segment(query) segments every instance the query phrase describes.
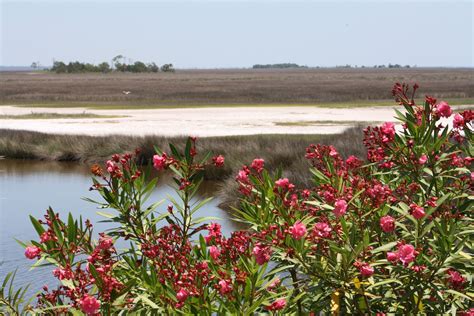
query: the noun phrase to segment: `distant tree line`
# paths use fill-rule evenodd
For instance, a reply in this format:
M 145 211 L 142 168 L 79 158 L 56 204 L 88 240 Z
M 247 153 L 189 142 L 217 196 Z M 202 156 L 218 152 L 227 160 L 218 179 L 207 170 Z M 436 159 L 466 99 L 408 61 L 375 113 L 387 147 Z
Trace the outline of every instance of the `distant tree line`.
M 302 66 L 295 63 L 280 63 L 276 64 L 257 64 L 253 65 L 252 69 L 264 69 L 275 68 L 279 69 L 294 68 L 309 68 L 306 66 Z
M 278 69 L 295 68 L 332 68 L 330 67 L 322 67 L 318 66 L 314 67 L 309 67 L 305 65 L 299 65 L 295 63 L 279 63 L 277 64 L 257 64 L 253 65 L 252 69 L 267 69 L 274 68 Z M 334 67 L 337 68 L 410 68 L 413 66 L 407 65 L 393 64 L 389 63 L 388 65 L 380 65 L 366 66 L 364 65 L 360 66 L 347 64 L 345 65 L 338 65 Z
M 119 55 L 112 59 L 112 63 L 104 62 L 99 64 L 83 63 L 78 61 L 70 62 L 67 64 L 61 61 L 54 61 L 53 65 L 50 69 L 51 72 L 60 73 L 106 73 L 114 71 L 119 72 L 146 73 L 156 73 L 160 71 L 165 72 L 174 72 L 175 70 L 172 64 L 165 64 L 160 67 L 155 63 L 153 62 L 145 64 L 144 62 L 138 61 L 131 63 L 125 63 L 125 56 Z
M 379 65 L 367 66 L 363 65 L 358 67 L 356 64 L 355 66 L 349 65 L 349 64 L 336 66 L 336 68 L 411 68 L 411 66 L 410 65 L 406 65 L 394 64 L 389 63 L 388 65 Z

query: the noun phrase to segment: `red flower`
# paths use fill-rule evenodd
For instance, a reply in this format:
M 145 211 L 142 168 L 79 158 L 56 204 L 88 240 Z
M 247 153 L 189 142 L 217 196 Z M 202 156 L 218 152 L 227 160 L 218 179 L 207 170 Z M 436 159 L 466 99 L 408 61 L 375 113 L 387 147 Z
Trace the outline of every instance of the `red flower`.
M 464 125 L 464 117 L 462 115 L 458 114 L 456 114 L 453 119 L 453 126 L 456 128 L 462 128 Z
M 374 268 L 367 263 L 364 263 L 360 265 L 359 270 L 362 276 L 365 277 L 370 277 L 374 272 Z
M 87 293 L 79 302 L 80 307 L 83 312 L 87 315 L 95 315 L 100 307 L 100 302 L 93 296 L 89 296 Z
M 211 223 L 207 225 L 207 230 L 209 231 L 209 235 L 205 237 L 207 243 L 208 242 L 214 237 L 217 239 L 218 239 L 222 237 L 221 229 L 221 225 L 217 223 Z
M 334 157 L 338 157 L 338 155 L 339 155 L 337 151 L 333 146 L 329 146 L 330 149 L 329 156 Z
M 395 227 L 395 222 L 394 218 L 388 215 L 381 218 L 380 219 L 380 225 L 383 231 L 387 233 L 392 232 L 394 231 Z
M 386 143 L 394 139 L 395 131 L 395 124 L 391 122 L 385 122 L 381 127 L 381 131 L 384 136 L 382 141 Z
M 101 236 L 99 238 L 99 243 L 97 247 L 99 248 L 97 249 L 105 250 L 110 249 L 113 245 L 113 239 L 110 237 L 103 234 L 101 234 Z
M 289 231 L 293 238 L 297 240 L 301 239 L 306 233 L 307 232 L 306 227 L 304 224 L 299 221 L 298 221 L 291 227 L 290 227 Z
M 221 252 L 219 248 L 215 246 L 211 246 L 210 248 L 209 246 L 210 257 L 211 255 L 212 259 L 217 260 L 217 259 L 220 255 Z
M 212 160 L 214 164 L 216 167 L 220 167 L 224 165 L 225 158 L 223 157 L 225 156 L 220 155 L 218 156 L 216 156 L 212 158 Z
M 424 153 L 418 160 L 419 164 L 422 165 L 423 165 L 427 162 L 428 158 Z
M 176 297 L 178 301 L 179 302 L 183 302 L 187 299 L 188 295 L 188 292 L 184 289 L 182 288 L 177 292 Z
M 239 182 L 243 183 L 247 183 L 249 179 L 248 178 L 248 174 L 249 174 L 247 170 L 245 169 L 243 169 L 239 171 L 236 177 L 236 180 Z
M 420 219 L 424 217 L 425 215 L 425 213 L 424 208 L 413 203 L 410 205 L 411 211 L 412 216 L 416 218 L 416 219 Z
M 232 287 L 230 283 L 228 281 L 224 280 L 221 280 L 218 282 L 219 286 L 219 293 L 220 291 L 221 295 L 224 295 L 232 291 Z
M 271 251 L 270 247 L 263 245 L 259 243 L 254 246 L 252 252 L 256 260 L 257 264 L 262 265 L 270 260 L 271 256 Z
M 65 269 L 61 267 L 60 267 L 53 270 L 53 275 L 60 280 L 69 280 L 74 278 L 74 273 L 68 268 Z
M 395 252 L 387 252 L 387 259 L 388 261 L 394 263 L 392 262 L 396 262 L 399 258 L 398 254 Z
M 462 289 L 466 280 L 459 272 L 453 269 L 449 269 L 447 272 L 448 276 L 448 281 L 454 289 Z
M 166 168 L 167 164 L 167 155 L 168 154 L 164 153 L 160 156 L 158 155 L 154 155 L 153 158 L 153 164 L 154 168 L 158 170 L 162 170 Z
M 256 171 L 257 173 L 261 173 L 263 171 L 264 165 L 264 159 L 257 158 L 255 159 L 254 159 L 250 167 Z
M 41 250 L 39 247 L 33 246 L 27 246 L 25 250 L 25 257 L 29 259 L 33 259 L 39 256 L 41 252 Z
M 407 265 L 411 262 L 416 258 L 416 254 L 414 246 L 413 246 L 409 244 L 404 244 L 406 245 L 402 245 L 398 248 L 398 252 L 397 252 L 399 260 L 405 265 Z
M 332 230 L 330 226 L 327 223 L 323 222 L 319 222 L 315 224 L 314 229 L 314 234 L 318 237 L 322 238 L 326 238 L 329 237 Z
M 437 114 L 442 117 L 450 117 L 452 114 L 452 110 L 449 105 L 445 101 L 441 101 L 440 103 L 436 105 L 436 114 Z
M 335 207 L 333 211 L 333 212 L 336 216 L 337 217 L 343 216 L 346 213 L 347 209 L 347 202 L 343 199 L 338 199 L 335 203 Z
M 285 190 L 291 190 L 295 187 L 294 186 L 288 179 L 289 178 L 280 178 L 279 180 L 275 181 L 275 184 L 276 186 Z
M 271 305 L 266 307 L 267 310 L 272 311 L 281 310 L 285 308 L 286 306 L 286 299 L 284 298 L 280 298 L 282 299 L 278 299 L 271 304 Z

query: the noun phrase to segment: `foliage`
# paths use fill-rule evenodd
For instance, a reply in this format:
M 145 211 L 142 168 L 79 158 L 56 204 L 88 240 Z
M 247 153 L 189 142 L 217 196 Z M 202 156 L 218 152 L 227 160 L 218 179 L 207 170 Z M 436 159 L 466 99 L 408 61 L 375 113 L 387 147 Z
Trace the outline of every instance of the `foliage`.
M 163 72 L 175 72 L 175 70 L 173 64 L 165 64 L 161 66 L 160 70 Z
M 154 73 L 158 72 L 160 68 L 157 64 L 153 62 L 146 64 L 140 61 L 137 61 L 132 64 L 127 64 L 125 61 L 125 57 L 118 55 L 112 59 L 113 67 L 107 62 L 103 62 L 97 65 L 77 61 L 66 64 L 61 61 L 54 61 L 53 65 L 50 69 L 51 72 L 60 73 L 88 73 L 95 72 L 108 73 L 112 71 L 122 72 L 143 73 L 149 72 Z M 161 67 L 161 71 L 168 72 L 174 72 L 173 64 L 165 64 Z
M 257 64 L 253 65 L 253 69 L 277 69 L 296 68 L 309 68 L 306 66 L 302 66 L 295 63 L 281 63 L 277 64 Z
M 189 138 L 182 151 L 170 144 L 170 154 L 155 148 L 153 168 L 172 171 L 178 199 L 169 198 L 170 204 L 165 207 L 148 200 L 157 180 L 149 176 L 150 169 L 139 169 L 134 161 L 137 154 L 114 155 L 104 168 L 93 166 L 93 187 L 104 199 L 97 205 L 114 211 L 100 213 L 116 226 L 93 241 L 92 223 L 70 216 L 64 221 L 49 208 L 43 220 L 30 218 L 40 238 L 27 244 L 25 254 L 29 259 L 38 259 L 34 266 L 47 262 L 57 267 L 52 273 L 62 282 L 56 290 L 43 289 L 35 307 L 29 307 L 30 312 L 105 314 L 245 314 L 266 313 L 307 314 L 311 312 L 329 314 L 472 314 L 473 236 L 472 200 L 473 174 L 470 168 L 472 160 L 472 110 L 453 115 L 449 104 L 427 97 L 423 106 L 416 105 L 408 86 L 396 84 L 392 93 L 404 108 L 404 113 L 396 111 L 401 127 L 388 123 L 364 130 L 364 144 L 367 149 L 367 164 L 352 155 L 344 160 L 333 146 L 311 145 L 306 149 L 306 156 L 312 167 L 313 186 L 299 189 L 279 172 L 267 171 L 264 159 L 257 158 L 238 172 L 236 179 L 242 197 L 234 215 L 249 228 L 224 237 L 219 225 L 210 218 L 197 218 L 196 213 L 207 201 L 197 201 L 196 196 L 205 168 L 220 168 L 224 163 L 224 157 L 205 155 L 198 160 L 195 138 Z M 116 246 L 117 241 L 129 243 L 128 249 L 119 250 Z

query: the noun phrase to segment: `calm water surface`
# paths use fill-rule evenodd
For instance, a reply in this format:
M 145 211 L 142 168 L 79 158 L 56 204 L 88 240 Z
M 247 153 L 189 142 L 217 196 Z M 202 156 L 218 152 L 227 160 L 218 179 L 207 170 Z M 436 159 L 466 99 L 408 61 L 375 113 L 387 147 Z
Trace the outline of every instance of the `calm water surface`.
M 17 286 L 31 283 L 30 295 L 40 289 L 42 285 L 47 284 L 53 286 L 58 283 L 52 276 L 52 267 L 45 267 L 29 270 L 33 262 L 24 257 L 24 249 L 16 242 L 14 238 L 27 242 L 32 239 L 37 240 L 39 239 L 29 220 L 30 214 L 37 218 L 41 217 L 45 214 L 45 210 L 50 206 L 65 219 L 69 211 L 77 218 L 82 215 L 83 219 L 89 218 L 94 225 L 94 231 L 98 233 L 111 227 L 109 223 L 98 223 L 104 217 L 98 216 L 96 206 L 80 198 L 87 197 L 100 201 L 100 195 L 94 191 L 88 191 L 91 184 L 91 179 L 88 168 L 83 165 L 72 163 L 44 162 L 21 160 L 0 160 L 0 280 L 9 272 L 18 269 L 16 281 Z M 215 199 L 200 210 L 198 216 L 215 216 L 220 218 L 219 222 L 222 226 L 223 233 L 227 235 L 232 231 L 237 229 L 236 223 L 232 222 L 228 214 L 218 207 L 219 201 Z M 149 200 L 149 204 L 164 199 L 169 195 L 176 197 L 173 191 L 168 185 L 169 181 L 161 180 Z M 207 184 L 201 194 L 204 197 L 215 190 L 215 186 Z M 165 211 L 168 203 L 164 202 L 159 209 Z

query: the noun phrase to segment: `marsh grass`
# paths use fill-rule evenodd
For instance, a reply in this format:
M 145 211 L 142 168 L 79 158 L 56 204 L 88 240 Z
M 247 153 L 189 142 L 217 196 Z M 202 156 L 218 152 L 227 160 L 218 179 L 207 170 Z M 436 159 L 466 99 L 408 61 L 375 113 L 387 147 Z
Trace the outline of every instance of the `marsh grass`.
M 87 106 L 97 108 L 155 108 L 264 105 L 298 105 L 307 104 L 313 106 L 349 107 L 381 105 L 393 105 L 391 93 L 391 88 L 395 82 L 419 83 L 420 87 L 419 96 L 427 94 L 452 103 L 459 99 L 463 105 L 474 99 L 474 69 L 468 68 L 360 69 L 321 68 L 317 69 L 258 70 L 246 69 L 194 70 L 179 70 L 175 73 L 139 74 L 126 73 L 94 74 L 64 74 L 40 73 L 33 76 L 26 73 L 3 73 L 0 77 L 0 104 L 11 105 L 35 105 L 60 107 L 69 106 Z M 123 95 L 122 90 L 132 91 L 129 95 Z
M 256 157 L 265 159 L 267 167 L 271 170 L 282 169 L 285 175 L 298 185 L 307 185 L 310 178 L 308 170 L 310 166 L 304 157 L 306 147 L 312 143 L 330 144 L 335 146 L 343 156 L 355 155 L 364 159 L 365 153 L 362 143 L 362 126 L 347 129 L 343 134 L 325 135 L 261 135 L 218 137 L 206 137 L 198 139 L 199 155 L 211 150 L 212 154 L 223 154 L 226 159 L 224 168 L 208 168 L 205 175 L 206 179 L 219 181 L 219 190 L 218 195 L 223 202 L 223 207 L 231 207 L 230 201 L 236 201 L 235 196 L 237 194 L 234 176 L 243 164 L 249 164 Z M 105 162 L 112 154 L 130 152 L 140 147 L 139 163 L 144 164 L 149 163 L 154 153 L 153 145 L 168 150 L 168 144 L 172 143 L 183 147 L 187 138 L 179 137 L 148 136 L 142 137 L 122 136 L 116 135 L 106 136 L 58 135 L 16 130 L 0 129 L 0 156 L 11 159 L 24 159 L 66 161 L 74 161 L 89 164 Z
M 155 109 L 206 108 L 211 108 L 228 107 L 232 108 L 251 107 L 305 107 L 328 108 L 356 108 L 379 107 L 395 107 L 393 100 L 376 100 L 336 102 L 300 103 L 235 103 L 231 102 L 225 103 L 179 103 L 175 104 L 169 103 L 162 103 L 158 100 L 154 101 L 139 102 L 135 101 L 125 102 L 118 101 L 114 102 L 94 102 L 56 101 L 41 102 L 33 101 L 4 101 L 0 100 L 0 106 L 5 105 L 18 107 L 33 108 L 86 108 L 92 110 L 129 110 L 133 109 L 140 110 Z M 474 99 L 468 98 L 446 98 L 445 101 L 452 105 L 470 105 L 474 104 Z M 418 99 L 416 103 L 422 103 L 423 99 Z

